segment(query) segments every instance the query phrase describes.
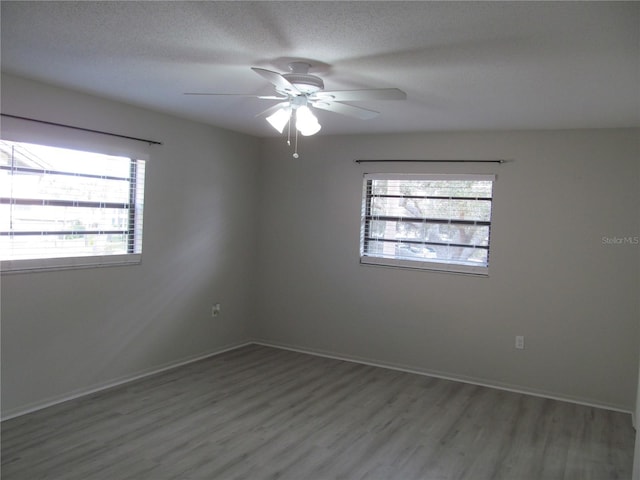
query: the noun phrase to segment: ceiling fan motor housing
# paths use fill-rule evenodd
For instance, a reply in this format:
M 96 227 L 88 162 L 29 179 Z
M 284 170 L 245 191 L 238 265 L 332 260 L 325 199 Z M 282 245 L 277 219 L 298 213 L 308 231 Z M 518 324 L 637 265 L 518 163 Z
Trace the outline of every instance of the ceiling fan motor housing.
M 282 74 L 283 77 L 293 85 L 301 92 L 305 94 L 311 94 L 323 89 L 324 89 L 324 85 L 323 81 L 320 77 L 307 73 L 311 65 L 305 62 L 292 62 L 287 65 L 291 71 L 291 73 Z
M 321 78 L 314 75 L 308 74 L 289 73 L 281 75 L 285 78 L 301 92 L 307 94 L 314 93 L 324 88 L 324 84 Z

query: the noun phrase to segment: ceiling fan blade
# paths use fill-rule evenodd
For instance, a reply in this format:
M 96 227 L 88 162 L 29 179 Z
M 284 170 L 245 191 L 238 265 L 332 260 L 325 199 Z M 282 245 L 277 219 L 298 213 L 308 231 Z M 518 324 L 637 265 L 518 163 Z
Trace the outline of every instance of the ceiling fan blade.
M 282 102 L 270 107 L 263 111 L 255 115 L 255 117 L 265 116 L 269 116 L 270 114 L 274 113 L 280 109 L 289 106 L 289 102 Z
M 246 97 L 261 98 L 253 94 L 228 93 L 217 93 L 195 92 L 186 92 L 182 94 L 184 95 L 197 96 L 231 96 Z
M 186 92 L 182 95 L 197 96 L 217 96 L 236 97 L 255 98 L 263 100 L 288 100 L 288 97 L 284 96 L 263 96 L 252 94 L 223 93 Z
M 313 107 L 361 119 L 370 119 L 379 115 L 379 112 L 341 103 L 335 102 L 330 103 L 321 101 L 311 103 Z
M 358 101 L 381 100 L 405 100 L 407 97 L 406 93 L 399 89 L 395 88 L 383 88 L 379 89 L 350 90 L 336 91 L 320 91 L 310 96 L 310 99 L 315 100 L 314 99 L 332 101 Z
M 251 67 L 253 71 L 260 75 L 274 85 L 274 86 L 283 91 L 298 94 L 300 93 L 298 89 L 279 73 L 264 69 L 255 67 Z

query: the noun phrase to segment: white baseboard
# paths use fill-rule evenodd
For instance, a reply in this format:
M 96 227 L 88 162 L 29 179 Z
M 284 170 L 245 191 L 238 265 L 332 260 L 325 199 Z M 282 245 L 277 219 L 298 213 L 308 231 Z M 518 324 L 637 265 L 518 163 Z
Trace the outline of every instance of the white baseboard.
M 573 397 L 560 395 L 554 393 L 523 388 L 511 385 L 492 382 L 404 365 L 381 362 L 377 360 L 343 354 L 336 352 L 297 346 L 260 339 L 253 339 L 221 347 L 212 351 L 183 359 L 97 385 L 85 389 L 81 389 L 56 397 L 46 399 L 3 412 L 2 421 L 28 414 L 51 406 L 82 397 L 150 376 L 249 345 L 254 344 L 328 358 L 356 363 L 449 380 L 549 399 L 563 401 L 581 405 L 620 412 L 631 415 L 632 421 L 635 427 L 635 420 L 633 411 L 614 405 L 603 404 Z
M 4 421 L 43 409 L 58 404 L 85 396 L 131 382 L 198 361 L 249 345 L 254 342 L 244 341 L 243 342 L 224 346 L 209 352 L 203 353 L 185 358 L 174 362 L 170 362 L 148 370 L 140 371 L 134 374 L 121 377 L 107 382 L 89 387 L 85 389 L 79 389 L 56 397 L 52 397 L 3 412 L 2 417 L 0 421 Z
M 373 366 L 426 376 L 444 379 L 491 388 L 549 399 L 567 402 L 580 405 L 619 412 L 631 415 L 633 420 L 633 411 L 616 405 L 600 403 L 574 397 L 561 395 L 551 392 L 523 388 L 518 386 L 494 382 L 425 369 L 405 365 L 382 362 L 376 360 L 329 351 L 296 346 L 254 338 L 251 343 L 276 348 L 328 358 Z

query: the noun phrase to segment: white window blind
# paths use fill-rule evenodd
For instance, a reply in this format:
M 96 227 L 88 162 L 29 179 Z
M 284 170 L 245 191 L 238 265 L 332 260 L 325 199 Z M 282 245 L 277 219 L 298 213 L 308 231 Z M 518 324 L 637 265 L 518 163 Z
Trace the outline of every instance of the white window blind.
M 392 174 L 365 174 L 362 203 L 360 250 L 361 263 L 367 264 L 438 270 L 484 275 L 488 274 L 494 175 L 414 175 Z
M 141 157 L 149 157 L 138 144 L 132 149 L 133 143 L 55 127 L 14 123 L 7 129 L 4 120 L 0 145 L 0 266 L 2 273 L 49 269 L 72 268 L 137 263 L 141 261 L 143 224 L 145 163 Z M 5 138 L 33 138 L 35 143 L 10 140 Z

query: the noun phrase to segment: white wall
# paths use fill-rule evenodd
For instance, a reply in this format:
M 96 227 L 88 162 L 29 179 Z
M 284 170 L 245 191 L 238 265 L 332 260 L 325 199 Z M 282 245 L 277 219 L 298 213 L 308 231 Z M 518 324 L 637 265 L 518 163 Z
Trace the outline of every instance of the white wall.
M 152 158 L 147 162 L 143 257 L 142 265 L 1 276 L 2 359 L 2 409 L 3 417 L 144 372 L 246 341 L 251 314 L 252 281 L 256 231 L 254 227 L 259 142 L 254 138 L 6 75 L 2 77 L 2 112 L 163 141 L 165 145 L 153 148 Z M 211 317 L 212 302 L 222 303 L 222 315 L 214 321 Z
M 147 166 L 143 265 L 136 266 L 1 276 L 2 366 L 2 415 L 7 416 L 252 338 L 273 343 L 351 357 L 632 411 L 637 386 L 640 246 L 634 245 L 603 245 L 602 237 L 640 236 L 640 167 L 637 129 L 530 132 L 437 133 L 400 135 L 312 137 L 300 140 L 301 159 L 293 160 L 282 138 L 261 140 L 168 116 L 6 75 L 2 77 L 2 111 L 164 141 Z M 358 247 L 362 172 L 395 171 L 497 173 L 490 278 L 359 266 Z M 354 164 L 355 158 L 513 158 L 505 165 Z M 211 303 L 222 302 L 223 314 L 216 322 L 210 318 Z M 514 350 L 514 335 L 526 336 L 526 350 Z
M 384 363 L 443 375 L 632 411 L 634 406 L 637 379 L 640 245 L 603 245 L 602 237 L 640 236 L 640 167 L 637 129 L 482 133 L 437 133 L 397 135 L 313 137 L 300 140 L 300 159 L 294 160 L 282 139 L 265 139 L 261 178 L 261 233 L 258 317 L 254 332 L 258 339 L 276 344 Z M 362 173 L 375 171 L 497 173 L 493 219 L 490 277 L 486 278 L 358 265 L 358 250 Z M 514 159 L 503 166 L 470 164 L 354 164 L 359 158 Z M 514 350 L 514 335 L 525 335 L 526 350 Z

